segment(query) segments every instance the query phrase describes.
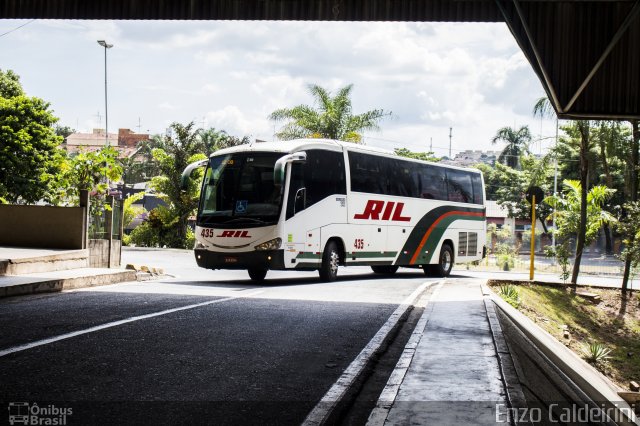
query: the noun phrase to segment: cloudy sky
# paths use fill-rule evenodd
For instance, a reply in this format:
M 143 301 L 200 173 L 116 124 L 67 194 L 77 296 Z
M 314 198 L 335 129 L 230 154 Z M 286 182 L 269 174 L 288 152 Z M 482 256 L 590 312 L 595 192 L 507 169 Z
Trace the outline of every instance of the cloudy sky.
M 504 24 L 398 23 L 223 22 L 192 22 L 1 20 L 0 29 L 0 68 L 17 72 L 27 93 L 48 100 L 62 124 L 83 131 L 104 126 L 104 49 L 95 42 L 102 38 L 115 45 L 108 52 L 109 131 L 122 128 L 160 134 L 173 121 L 223 129 L 233 135 L 272 140 L 275 126 L 266 118 L 274 109 L 312 102 L 306 87 L 313 82 L 331 90 L 353 83 L 353 113 L 379 108 L 392 112 L 392 118 L 381 122 L 381 131 L 365 133 L 366 144 L 389 149 L 405 147 L 415 151 L 427 151 L 431 143 L 437 155 L 448 154 L 450 126 L 453 130 L 452 154 L 467 149 L 501 149 L 489 142 L 500 127 L 528 125 L 536 138 L 554 135 L 556 124 L 531 117 L 534 101 L 545 94 L 541 85 Z M 537 153 L 549 144 L 544 142 L 533 147 Z

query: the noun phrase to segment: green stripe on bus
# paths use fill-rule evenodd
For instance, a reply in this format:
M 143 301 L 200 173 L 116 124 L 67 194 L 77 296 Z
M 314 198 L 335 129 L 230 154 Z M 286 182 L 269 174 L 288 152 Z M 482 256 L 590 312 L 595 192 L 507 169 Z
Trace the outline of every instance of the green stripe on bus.
M 400 265 L 411 265 L 411 259 L 418 248 L 425 234 L 434 223 L 444 215 L 451 212 L 482 213 L 482 217 L 466 216 L 457 217 L 456 215 L 449 216 L 459 220 L 485 220 L 483 208 L 460 207 L 450 206 L 441 206 L 430 211 L 421 218 L 411 232 L 405 243 L 395 264 Z M 432 235 L 431 234 L 421 251 L 429 250 L 432 255 L 433 248 L 429 249 L 427 246 L 436 248 L 445 229 L 453 220 L 450 222 L 445 219 L 446 225 L 438 224 L 432 232 L 432 234 L 443 225 L 442 232 L 437 233 L 440 234 L 434 244 Z M 425 258 L 421 253 L 420 260 L 416 260 L 415 264 L 426 263 Z
M 355 259 L 362 258 L 395 258 L 398 252 L 393 252 L 362 252 L 348 253 L 347 256 L 350 259 L 357 258 Z
M 440 221 L 432 231 L 423 247 L 414 264 L 426 264 L 430 262 L 439 243 L 444 233 L 451 223 L 457 220 L 463 220 L 484 221 L 486 217 L 481 217 L 458 215 L 451 215 Z

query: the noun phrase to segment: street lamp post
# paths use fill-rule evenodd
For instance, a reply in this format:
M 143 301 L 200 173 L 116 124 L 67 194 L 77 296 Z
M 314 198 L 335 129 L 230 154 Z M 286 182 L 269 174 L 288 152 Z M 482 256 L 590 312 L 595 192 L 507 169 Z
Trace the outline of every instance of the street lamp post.
M 97 40 L 98 44 L 104 47 L 104 65 L 105 73 L 104 71 L 105 79 L 105 140 L 106 146 L 109 146 L 108 133 L 108 118 L 107 85 L 107 49 L 112 48 L 114 44 L 109 44 L 104 40 Z

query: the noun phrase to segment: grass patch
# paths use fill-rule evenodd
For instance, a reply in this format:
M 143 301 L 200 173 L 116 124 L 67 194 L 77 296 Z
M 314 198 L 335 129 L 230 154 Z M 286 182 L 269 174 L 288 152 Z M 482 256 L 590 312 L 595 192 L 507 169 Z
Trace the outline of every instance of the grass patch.
M 538 285 L 499 282 L 489 285 L 510 304 L 515 290 L 518 297 L 517 308 L 531 319 L 621 387 L 627 389 L 631 380 L 638 381 L 640 377 L 640 298 L 637 293 L 623 297 L 619 289 L 600 289 L 585 287 L 578 287 L 577 291 L 585 291 L 600 295 L 600 300 L 597 304 L 577 295 L 571 287 Z M 507 284 L 518 289 L 508 290 L 506 295 L 501 294 L 501 289 L 506 288 Z

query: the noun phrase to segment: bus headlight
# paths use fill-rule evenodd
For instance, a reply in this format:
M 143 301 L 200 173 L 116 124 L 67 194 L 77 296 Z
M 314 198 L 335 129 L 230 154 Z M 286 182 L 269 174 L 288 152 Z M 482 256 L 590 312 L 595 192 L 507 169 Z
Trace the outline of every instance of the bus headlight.
M 254 247 L 256 251 L 257 250 L 259 251 L 266 250 L 275 250 L 280 248 L 282 242 L 281 238 L 276 238 L 260 244 Z

